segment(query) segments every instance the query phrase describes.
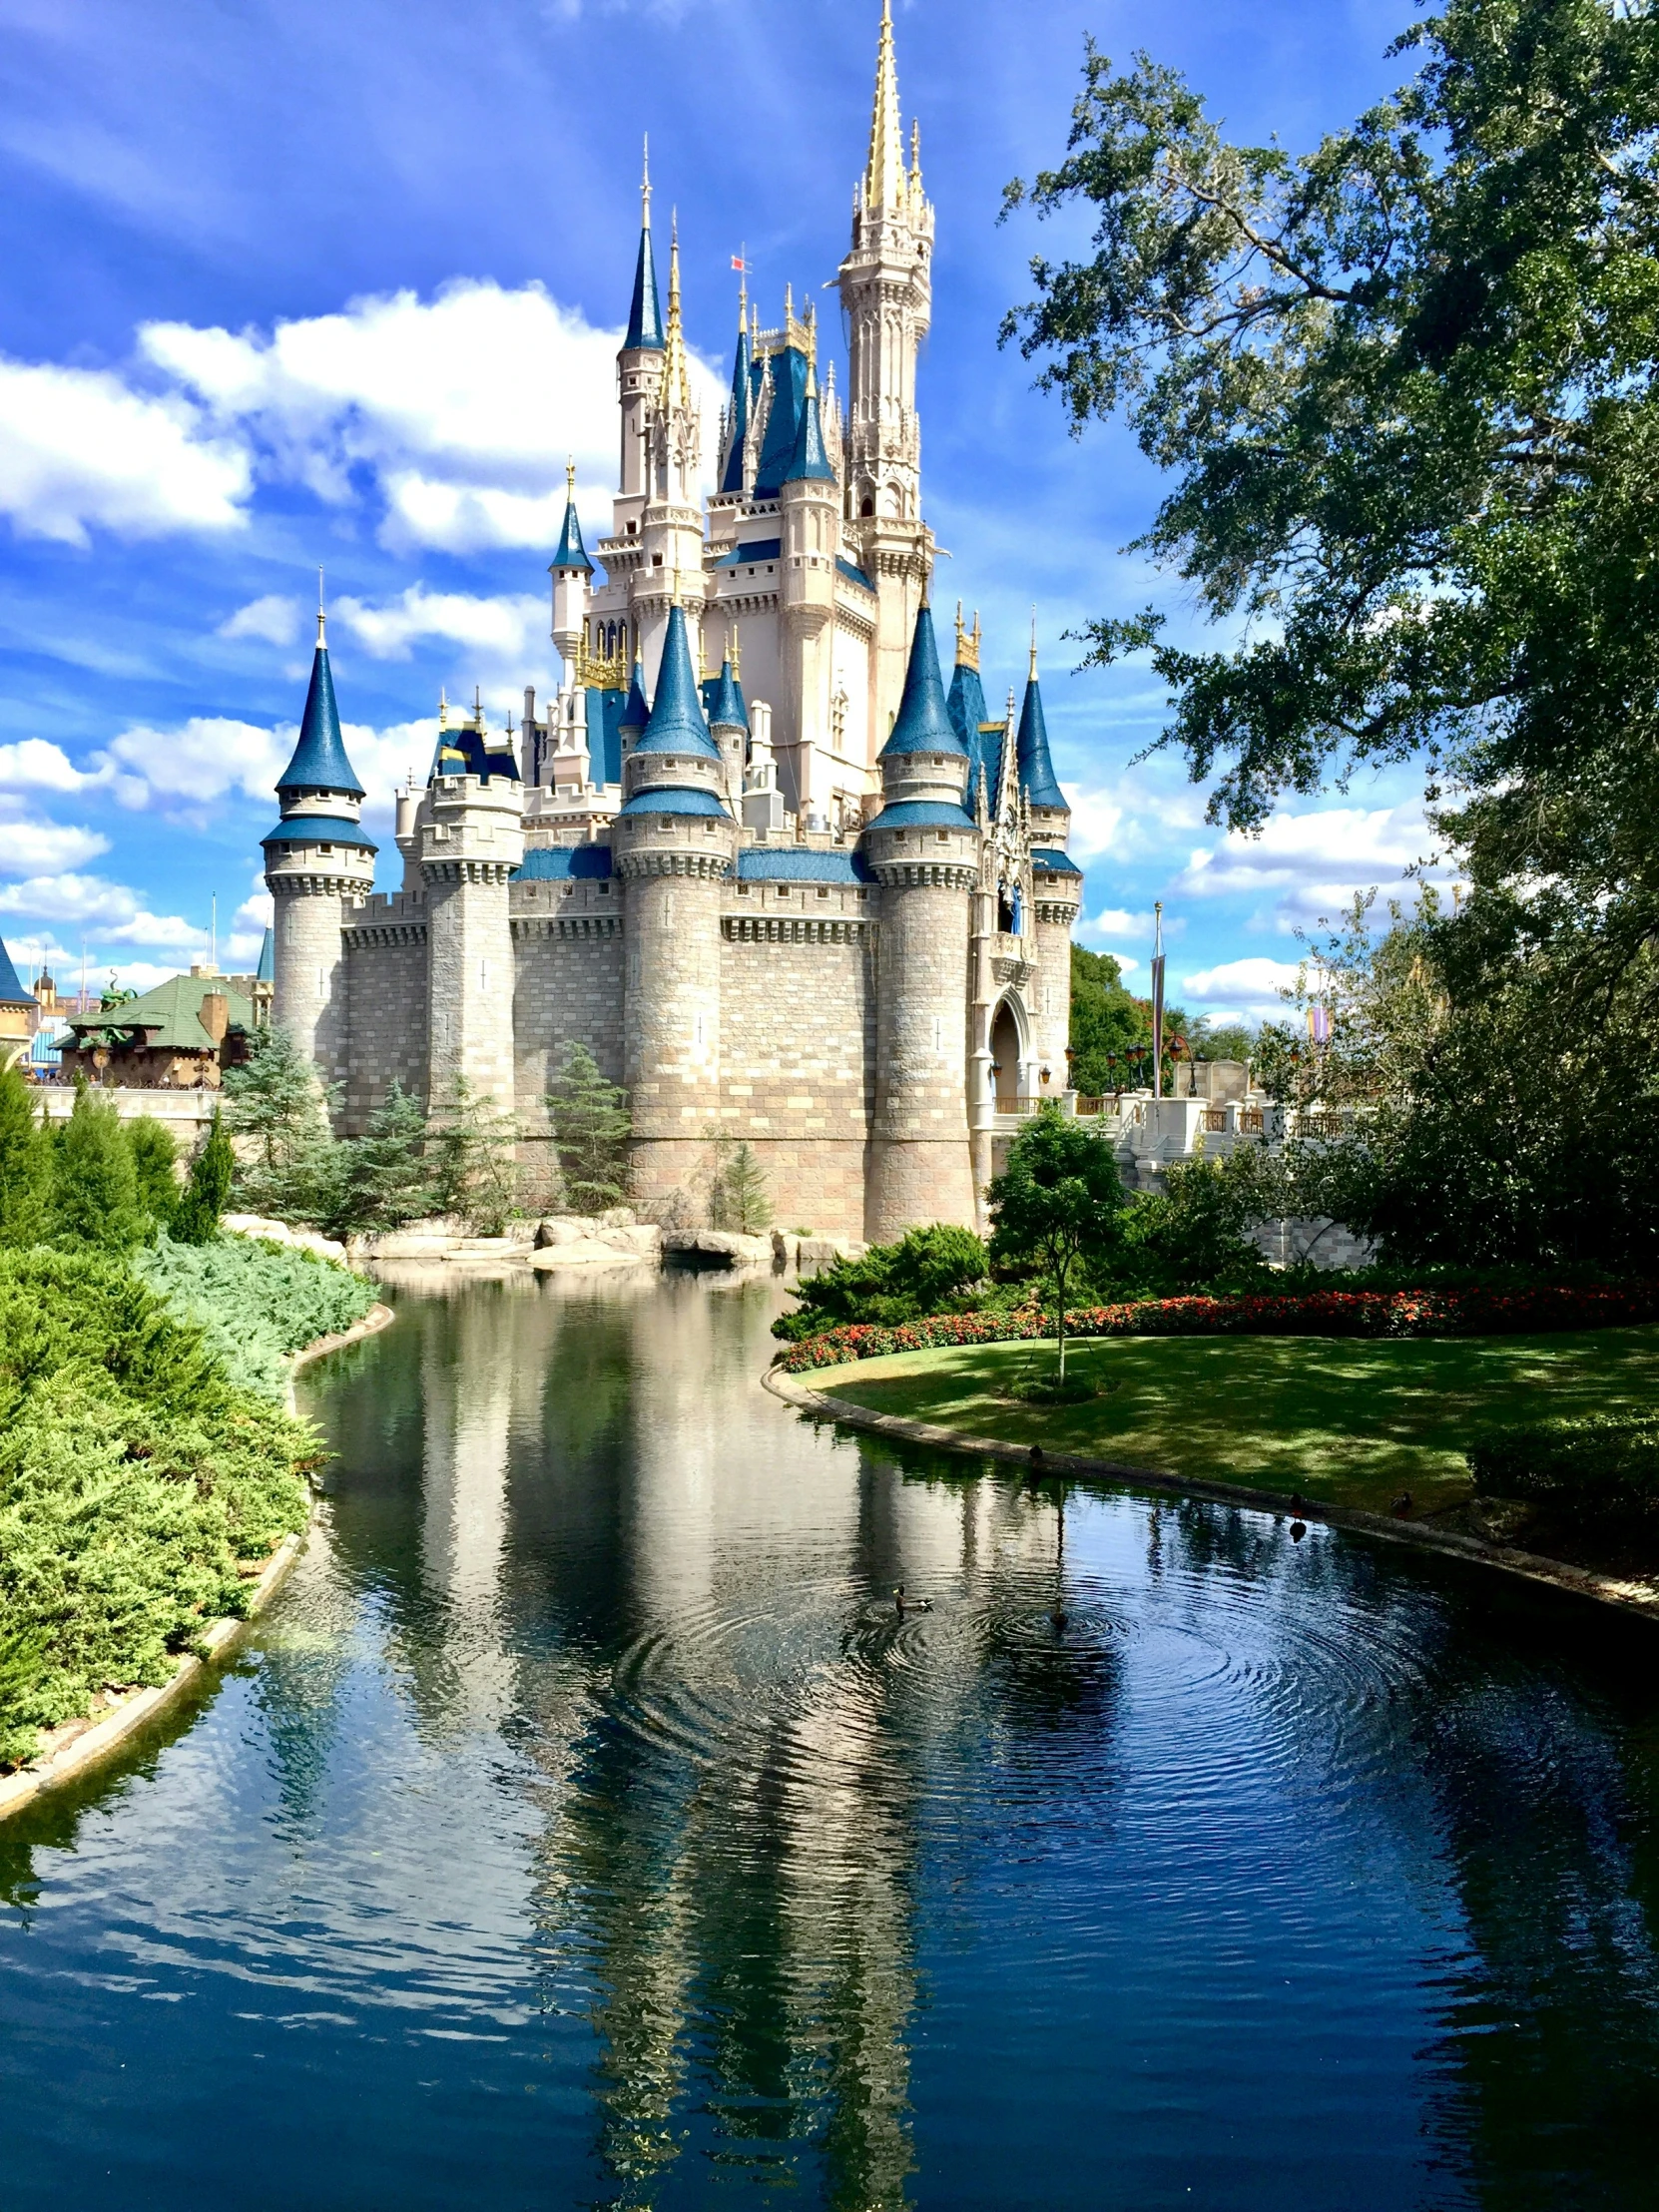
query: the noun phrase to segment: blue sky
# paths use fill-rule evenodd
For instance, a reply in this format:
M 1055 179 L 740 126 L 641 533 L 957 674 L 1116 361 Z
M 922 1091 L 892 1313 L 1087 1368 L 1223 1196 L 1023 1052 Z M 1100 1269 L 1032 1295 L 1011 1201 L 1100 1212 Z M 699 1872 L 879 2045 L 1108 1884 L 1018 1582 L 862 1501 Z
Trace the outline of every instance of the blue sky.
M 863 157 L 879 7 L 865 0 L 0 0 L 0 928 L 22 968 L 46 951 L 64 985 L 81 966 L 143 984 L 202 954 L 217 893 L 223 965 L 251 959 L 265 915 L 257 849 L 305 691 L 316 565 L 326 566 L 335 680 L 352 754 L 383 828 L 394 781 L 429 757 L 437 693 L 482 691 L 496 718 L 556 677 L 544 595 L 570 449 L 592 528 L 607 517 L 616 446 L 612 372 L 637 232 L 640 136 L 650 132 L 658 222 L 678 206 L 689 330 L 717 392 L 736 314 L 730 256 L 746 247 L 765 315 L 793 287 L 826 303 Z M 1003 309 L 1025 295 L 1027 257 L 1065 245 L 1065 225 L 994 224 L 1004 182 L 1061 157 L 1087 30 L 1117 59 L 1140 47 L 1186 71 L 1236 134 L 1306 146 L 1396 79 L 1383 50 L 1407 19 L 1404 7 L 1284 0 L 1163 11 L 1144 0 L 897 0 L 895 26 L 903 116 L 920 118 L 924 182 L 938 213 L 933 327 L 921 369 L 925 507 L 943 548 L 934 596 L 982 610 L 988 698 L 1019 680 L 1035 603 L 1050 729 L 1088 874 L 1083 941 L 1118 953 L 1144 988 L 1152 901 L 1164 899 L 1174 988 L 1190 1006 L 1259 1015 L 1298 955 L 1294 929 L 1429 851 L 1412 783 L 1395 774 L 1285 812 L 1256 843 L 1222 835 L 1175 760 L 1129 765 L 1162 725 L 1163 697 L 1144 668 L 1076 676 L 1063 633 L 1089 615 L 1182 600 L 1121 548 L 1147 523 L 1159 484 L 1118 424 L 1093 426 L 1079 442 L 994 334 Z

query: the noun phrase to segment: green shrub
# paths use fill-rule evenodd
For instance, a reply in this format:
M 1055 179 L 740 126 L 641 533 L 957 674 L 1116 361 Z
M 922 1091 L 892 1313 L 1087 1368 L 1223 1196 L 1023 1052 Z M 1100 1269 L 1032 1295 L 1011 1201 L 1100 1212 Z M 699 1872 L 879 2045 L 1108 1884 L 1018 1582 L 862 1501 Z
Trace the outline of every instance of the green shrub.
M 153 1116 L 143 1115 L 121 1124 L 133 1157 L 136 1204 L 155 1230 L 169 1227 L 181 1202 L 176 1170 L 178 1149 L 172 1132 Z
M 1550 1519 L 1562 1527 L 1659 1533 L 1659 1414 L 1640 1416 L 1600 1416 L 1535 1423 L 1498 1432 L 1471 1446 L 1466 1455 L 1476 1495 L 1525 1501 L 1545 1509 Z
M 136 1273 L 178 1319 L 199 1328 L 206 1346 L 237 1383 L 272 1397 L 282 1394 L 285 1357 L 322 1335 L 343 1332 L 364 1317 L 376 1300 L 372 1285 L 322 1257 L 260 1240 L 224 1235 L 203 1246 L 184 1245 L 165 1237 L 135 1260 Z
M 0 1068 L 0 1249 L 28 1247 L 45 1235 L 52 1180 L 52 1145 L 40 1122 L 26 1080 L 15 1066 Z
M 984 1244 L 971 1232 L 951 1225 L 934 1224 L 910 1230 L 896 1245 L 872 1247 L 861 1259 L 840 1259 L 798 1289 L 799 1310 L 775 1320 L 772 1333 L 786 1341 L 801 1341 L 831 1327 L 864 1322 L 892 1325 L 937 1312 L 969 1286 L 985 1278 L 989 1264 Z
M 133 1248 L 149 1231 L 149 1218 L 140 1208 L 133 1152 L 113 1103 L 100 1097 L 83 1082 L 78 1082 L 72 1114 L 55 1132 L 50 1234 L 55 1243 L 119 1252 Z
M 237 1387 L 198 1330 L 183 1323 L 118 1258 L 96 1252 L 39 1251 L 0 1254 L 0 1763 L 29 1757 L 39 1731 L 82 1713 L 100 1688 L 162 1683 L 210 1619 L 246 1612 L 252 1583 L 248 1570 L 305 1522 L 305 1472 L 320 1461 L 315 1436 L 271 1398 Z M 142 1260 L 153 1265 L 171 1249 L 165 1243 Z
M 208 1140 L 192 1163 L 187 1188 L 176 1204 L 170 1227 L 172 1236 L 178 1243 L 201 1246 L 218 1236 L 220 1222 L 231 1192 L 235 1171 L 235 1153 L 220 1110 L 216 1108 Z

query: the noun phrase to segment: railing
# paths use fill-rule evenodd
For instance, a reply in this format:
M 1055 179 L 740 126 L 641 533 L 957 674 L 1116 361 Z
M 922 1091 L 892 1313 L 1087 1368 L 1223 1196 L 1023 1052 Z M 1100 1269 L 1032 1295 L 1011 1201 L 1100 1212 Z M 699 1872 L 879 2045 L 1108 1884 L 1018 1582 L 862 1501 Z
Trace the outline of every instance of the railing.
M 1240 1110 L 1238 1127 L 1241 1134 L 1254 1135 L 1264 1135 L 1264 1116 L 1261 1108 L 1248 1108 Z
M 1206 1133 L 1224 1133 L 1227 1128 L 1227 1112 L 1225 1108 L 1211 1106 L 1204 1110 L 1201 1119 L 1201 1129 Z
M 1050 1103 L 1060 1103 L 1059 1094 L 1047 1093 L 1038 1095 L 1010 1094 L 997 1093 L 994 1098 L 994 1110 L 997 1115 L 1008 1117 L 1030 1117 L 1044 1105 Z
M 1100 1115 L 1108 1111 L 1108 1099 L 1104 1096 L 1096 1096 L 1078 1093 L 1075 1104 L 1075 1112 L 1079 1117 Z M 1109 1110 L 1116 1112 L 1115 1104 Z
M 1352 1120 L 1349 1115 L 1339 1112 L 1306 1112 L 1296 1115 L 1292 1133 L 1295 1137 L 1317 1141 L 1339 1141 L 1352 1133 Z

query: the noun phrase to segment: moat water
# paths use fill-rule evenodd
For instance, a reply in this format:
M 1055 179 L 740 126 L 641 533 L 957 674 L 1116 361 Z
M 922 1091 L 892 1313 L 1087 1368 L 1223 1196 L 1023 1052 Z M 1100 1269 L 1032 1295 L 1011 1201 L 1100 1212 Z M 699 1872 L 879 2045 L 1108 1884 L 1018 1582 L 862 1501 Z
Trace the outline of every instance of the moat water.
M 532 1281 L 396 1291 L 397 1326 L 313 1374 L 304 1395 L 338 1453 L 310 1549 L 231 1674 L 121 1767 L 0 1827 L 0 2188 L 9 2207 L 473 2208 L 736 2205 L 1344 2212 L 1425 2207 L 1653 2207 L 1659 2184 L 1659 1644 L 1550 1598 L 1270 1516 L 1115 1492 L 1033 1490 L 1015 1476 L 816 1430 L 757 1386 L 778 1292 L 689 1281 L 577 1290 Z M 901 1580 L 933 1609 L 899 1620 L 889 1594 Z

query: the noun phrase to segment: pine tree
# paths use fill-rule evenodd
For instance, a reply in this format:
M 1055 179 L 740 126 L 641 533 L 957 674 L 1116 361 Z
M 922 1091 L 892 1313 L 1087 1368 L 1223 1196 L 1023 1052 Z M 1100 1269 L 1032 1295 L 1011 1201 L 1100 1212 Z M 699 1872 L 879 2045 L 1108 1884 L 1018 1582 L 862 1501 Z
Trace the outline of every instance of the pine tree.
M 286 1030 L 276 1026 L 256 1032 L 247 1063 L 225 1071 L 225 1118 L 230 1135 L 251 1140 L 238 1154 L 235 1190 L 250 1211 L 289 1222 L 316 1223 L 327 1216 L 334 1203 L 339 1165 L 328 1122 L 337 1087 L 325 1086 Z
M 52 1176 L 51 1143 L 35 1116 L 30 1090 L 20 1070 L 13 1066 L 0 1070 L 0 1248 L 29 1246 L 45 1237 Z
M 714 1225 L 749 1235 L 759 1235 L 771 1225 L 774 1211 L 767 1196 L 764 1171 L 748 1143 L 739 1141 L 716 1180 L 715 1195 L 721 1217 Z
M 177 1146 L 171 1131 L 153 1116 L 143 1115 L 122 1125 L 133 1157 L 137 1203 L 152 1225 L 151 1233 L 170 1227 L 181 1201 L 176 1172 Z
M 427 1136 L 427 1156 L 432 1164 L 433 1199 L 443 1212 L 461 1215 L 479 1235 L 501 1235 L 515 1207 L 517 1192 L 516 1148 L 519 1134 L 515 1119 L 478 1091 L 465 1076 L 459 1076 L 441 1105 L 435 1106 Z
M 394 1083 L 380 1107 L 371 1115 L 363 1135 L 336 1148 L 343 1159 L 334 1204 L 325 1228 L 334 1235 L 395 1229 L 433 1210 L 431 1169 L 423 1156 L 428 1136 L 426 1118 L 419 1101 Z
M 101 1098 L 84 1081 L 78 1082 L 72 1115 L 55 1136 L 50 1234 L 53 1242 L 125 1251 L 140 1243 L 150 1225 L 139 1205 L 133 1155 L 113 1102 Z
M 222 1216 L 228 1201 L 236 1171 L 236 1156 L 220 1110 L 216 1109 L 208 1140 L 192 1163 L 187 1188 L 177 1204 L 170 1232 L 176 1242 L 197 1245 L 210 1244 L 218 1234 Z
M 633 1129 L 625 1090 L 603 1078 L 591 1053 L 579 1042 L 566 1047 L 561 1078 L 548 1100 L 566 1201 L 576 1212 L 597 1213 L 626 1202 L 630 1185 L 629 1140 Z

